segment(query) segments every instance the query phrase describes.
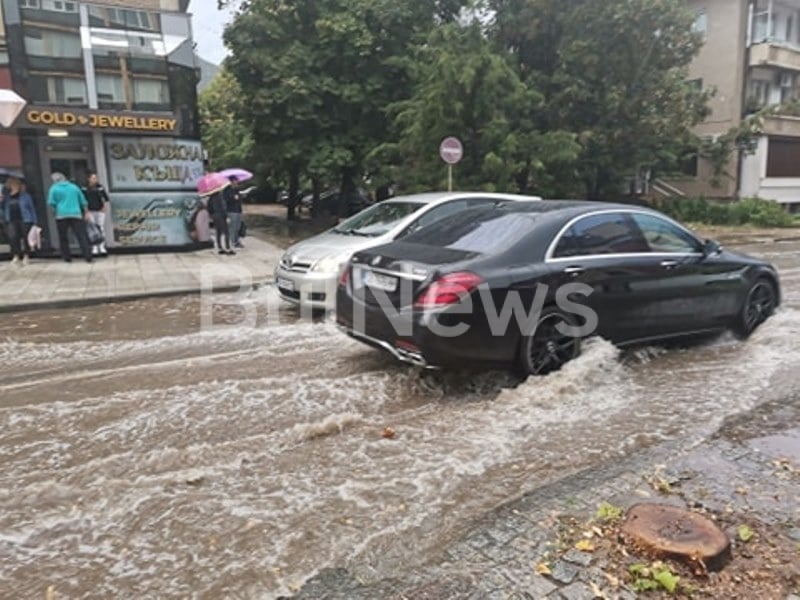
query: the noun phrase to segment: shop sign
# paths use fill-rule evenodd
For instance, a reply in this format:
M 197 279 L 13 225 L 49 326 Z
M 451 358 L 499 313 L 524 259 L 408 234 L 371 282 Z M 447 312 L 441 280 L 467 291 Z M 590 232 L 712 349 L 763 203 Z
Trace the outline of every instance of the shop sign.
M 201 203 L 199 196 L 185 193 L 118 193 L 111 195 L 111 217 L 113 224 L 114 241 L 116 246 L 134 247 L 177 246 L 193 243 L 190 233 L 192 218 Z
M 111 191 L 172 190 L 196 190 L 197 182 L 204 172 L 202 143 L 196 140 L 167 138 L 126 137 L 105 137 L 106 154 L 109 172 L 109 186 Z
M 50 108 L 39 106 L 29 106 L 16 121 L 15 126 L 19 128 L 36 128 L 59 129 L 79 131 L 98 131 L 163 134 L 177 132 L 179 128 L 177 116 L 170 114 L 138 113 L 134 112 L 108 112 L 93 110 L 77 109 Z

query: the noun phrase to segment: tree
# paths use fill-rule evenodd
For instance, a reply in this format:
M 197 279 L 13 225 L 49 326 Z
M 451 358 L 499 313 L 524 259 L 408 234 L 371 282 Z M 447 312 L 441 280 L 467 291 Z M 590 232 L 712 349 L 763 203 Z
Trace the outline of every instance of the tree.
M 403 69 L 394 63 L 420 36 L 424 36 L 437 23 L 454 19 L 464 0 L 297 0 L 289 3 L 284 0 L 252 0 L 242 4 L 234 20 L 225 33 L 225 40 L 232 53 L 226 64 L 239 82 L 252 119 L 254 135 L 259 142 L 261 154 L 291 174 L 290 195 L 295 193 L 300 172 L 308 171 L 314 179 L 339 174 L 344 192 L 353 189 L 367 152 L 387 135 L 389 123 L 383 107 L 409 94 Z
M 248 125 L 243 119 L 244 107 L 240 90 L 237 82 L 227 70 L 221 69 L 214 79 L 200 95 L 199 102 L 199 109 L 201 120 L 203 145 L 208 152 L 210 168 L 215 171 L 234 166 L 239 167 L 252 165 L 254 141 Z
M 405 62 L 412 84 L 412 97 L 391 106 L 399 141 L 381 145 L 371 156 L 373 163 L 394 162 L 396 166 L 395 178 L 411 189 L 443 188 L 446 170 L 438 154 L 439 143 L 448 135 L 457 135 L 465 145 L 465 157 L 456 168 L 457 184 L 463 188 L 544 193 L 553 192 L 553 184 L 545 177 L 549 167 L 575 160 L 578 148 L 570 134 L 562 131 L 540 132 L 535 127 L 536 115 L 542 104 L 542 96 L 522 83 L 507 55 L 495 52 L 477 21 L 466 25 L 450 24 L 433 31 L 425 44 L 421 45 Z
M 692 141 L 691 128 L 706 116 L 708 95 L 687 83 L 688 66 L 703 42 L 692 30 L 693 16 L 681 0 L 493 0 L 489 1 L 496 14 L 491 34 L 500 47 L 514 55 L 521 79 L 544 95 L 544 103 L 539 115 L 538 128 L 543 131 L 564 130 L 575 134 L 581 148 L 575 167 L 589 198 L 597 199 L 617 196 L 628 178 L 647 168 L 675 158 L 676 150 Z

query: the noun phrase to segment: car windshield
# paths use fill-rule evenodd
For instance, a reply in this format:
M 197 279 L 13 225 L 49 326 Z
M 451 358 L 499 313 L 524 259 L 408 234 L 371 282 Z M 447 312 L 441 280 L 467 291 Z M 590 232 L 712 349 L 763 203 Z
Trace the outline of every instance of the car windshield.
M 334 232 L 345 235 L 356 235 L 368 237 L 378 237 L 388 232 L 407 216 L 422 208 L 424 204 L 408 202 L 388 202 L 375 205 L 363 211 L 348 219 L 335 228 Z
M 533 230 L 534 221 L 539 217 L 541 213 L 525 212 L 498 212 L 493 209 L 477 209 L 463 212 L 443 221 L 437 222 L 406 237 L 403 241 L 481 254 L 500 251 L 513 245 L 521 240 Z

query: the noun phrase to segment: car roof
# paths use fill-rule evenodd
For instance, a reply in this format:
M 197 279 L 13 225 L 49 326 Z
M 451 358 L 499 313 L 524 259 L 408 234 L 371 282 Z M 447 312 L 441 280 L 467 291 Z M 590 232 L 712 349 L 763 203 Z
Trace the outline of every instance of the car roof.
M 383 203 L 409 203 L 430 204 L 443 202 L 456 199 L 485 198 L 501 201 L 526 201 L 530 202 L 542 200 L 536 196 L 526 196 L 514 194 L 493 193 L 485 192 L 462 192 L 431 192 L 399 196 L 393 197 L 382 202 Z

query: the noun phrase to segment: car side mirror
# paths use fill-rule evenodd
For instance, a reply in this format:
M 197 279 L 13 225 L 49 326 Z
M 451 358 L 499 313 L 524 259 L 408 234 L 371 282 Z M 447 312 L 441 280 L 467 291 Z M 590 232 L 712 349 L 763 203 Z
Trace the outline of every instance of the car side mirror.
M 718 254 L 721 252 L 722 248 L 720 244 L 714 240 L 706 240 L 703 246 L 703 253 L 706 257 Z

